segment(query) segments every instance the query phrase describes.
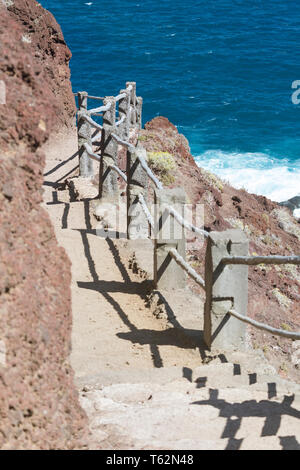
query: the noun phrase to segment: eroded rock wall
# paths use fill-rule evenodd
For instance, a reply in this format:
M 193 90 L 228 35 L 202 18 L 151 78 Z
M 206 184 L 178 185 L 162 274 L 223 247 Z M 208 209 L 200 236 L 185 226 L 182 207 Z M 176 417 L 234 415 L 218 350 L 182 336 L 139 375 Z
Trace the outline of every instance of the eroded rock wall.
M 43 9 L 35 0 L 0 0 L 0 221 L 0 449 L 66 449 L 83 446 L 85 441 L 86 417 L 79 405 L 78 398 L 73 382 L 73 373 L 69 364 L 71 325 L 70 264 L 64 250 L 58 246 L 48 215 L 41 207 L 44 158 L 40 148 L 55 131 L 62 126 L 72 126 L 75 110 L 69 79 L 68 65 L 70 54 L 59 27 L 51 14 Z

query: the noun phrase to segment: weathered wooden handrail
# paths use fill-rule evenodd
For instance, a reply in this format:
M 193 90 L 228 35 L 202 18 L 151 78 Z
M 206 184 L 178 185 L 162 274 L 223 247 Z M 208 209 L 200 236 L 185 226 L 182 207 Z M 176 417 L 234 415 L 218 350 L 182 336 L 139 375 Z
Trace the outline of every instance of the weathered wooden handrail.
M 97 154 L 95 154 L 89 144 L 85 143 L 84 146 L 89 156 L 94 159 L 98 161 L 100 161 L 101 157 Z
M 106 98 L 104 97 L 99 97 L 88 95 L 89 100 L 90 99 L 102 101 Z
M 120 94 L 115 97 L 115 101 L 117 102 L 126 97 L 126 93 L 122 93 Z
M 128 142 L 121 139 L 117 134 L 113 133 L 112 132 L 111 136 L 117 143 L 121 145 L 126 147 L 132 151 L 136 150 L 135 149 L 135 147 L 131 144 Z
M 296 332 L 290 332 L 285 330 L 277 329 L 263 323 L 257 321 L 245 316 L 240 314 L 231 308 L 228 312 L 231 315 L 235 317 L 241 321 L 249 324 L 257 328 L 268 332 L 272 334 L 294 340 L 299 340 L 300 338 L 300 333 Z
M 169 251 L 170 256 L 175 260 L 178 265 L 182 267 L 183 271 L 184 269 L 190 277 L 205 290 L 205 283 L 202 277 L 188 264 L 178 252 L 175 248 L 171 248 Z
M 99 142 L 98 139 L 101 138 L 102 134 L 102 128 L 101 131 L 95 135 L 92 139 L 92 143 Z
M 204 323 L 204 340 L 209 348 L 228 349 L 244 347 L 246 323 L 275 335 L 295 340 L 300 338 L 300 333 L 277 329 L 247 317 L 248 281 L 248 267 L 261 264 L 272 265 L 282 265 L 287 264 L 300 265 L 300 255 L 284 256 L 277 255 L 263 256 L 248 256 L 249 243 L 243 232 L 236 230 L 228 230 L 224 232 L 208 232 L 187 221 L 183 216 L 184 194 L 179 188 L 165 189 L 160 181 L 148 166 L 146 151 L 141 147 L 135 147 L 129 140 L 129 129 L 141 127 L 142 98 L 136 96 L 136 82 L 126 82 L 126 89 L 120 90 L 118 95 L 104 98 L 90 96 L 85 92 L 77 92 L 79 106 L 78 117 L 78 130 L 80 165 L 80 174 L 89 178 L 92 174 L 91 159 L 100 161 L 99 186 L 100 198 L 118 201 L 117 174 L 127 183 L 127 238 L 139 237 L 135 227 L 142 227 L 142 235 L 149 233 L 149 225 L 154 235 L 154 283 L 161 289 L 178 288 L 185 286 L 186 273 L 206 291 Z M 206 255 L 205 280 L 185 261 L 185 241 L 184 228 L 207 238 L 208 242 Z M 146 201 L 148 192 L 147 185 L 148 178 L 154 183 L 159 223 L 156 223 L 149 210 Z M 127 175 L 118 167 L 118 144 L 127 149 Z M 87 110 L 87 98 L 103 100 L 103 106 Z M 91 116 L 102 113 L 103 125 L 97 123 Z M 92 151 L 95 142 L 101 146 L 101 156 Z M 172 229 L 167 237 L 164 228 L 166 221 Z M 182 214 L 173 207 L 175 203 L 182 206 Z M 100 131 L 92 138 L 92 127 Z M 176 230 L 183 233 L 180 239 L 175 236 Z M 116 104 L 119 116 L 116 122 Z M 231 264 L 230 270 L 225 268 Z
M 248 266 L 263 264 L 291 264 L 300 265 L 300 256 L 287 256 L 271 255 L 269 256 L 230 256 L 224 257 L 221 261 L 221 263 L 226 264 L 233 264 L 250 265 Z
M 106 105 L 104 105 L 100 107 L 92 109 L 87 111 L 88 114 L 91 115 L 98 113 L 104 113 L 108 111 L 111 107 L 112 106 L 111 102 Z
M 97 129 L 102 130 L 103 128 L 103 126 L 102 126 L 95 121 L 88 115 L 85 112 L 82 116 L 82 118 L 86 121 L 93 127 Z
M 199 235 L 207 237 L 209 236 L 209 232 L 208 232 L 203 229 L 201 229 L 190 223 L 185 220 L 173 207 L 169 206 L 165 208 L 180 224 L 188 230 L 189 230 Z
M 123 172 L 122 171 L 120 168 L 113 164 L 110 164 L 109 167 L 121 176 L 123 180 L 127 183 L 127 177 L 125 173 Z
M 125 120 L 126 116 L 124 114 L 121 119 L 118 120 L 115 124 L 116 127 L 120 126 Z
M 141 205 L 143 211 L 150 226 L 153 231 L 155 228 L 154 220 L 149 210 L 144 197 L 141 193 L 138 196 L 139 201 Z
M 153 173 L 150 169 L 145 160 L 142 156 L 139 156 L 139 159 L 141 166 L 148 176 L 153 182 L 158 189 L 163 189 L 162 183 L 159 180 Z

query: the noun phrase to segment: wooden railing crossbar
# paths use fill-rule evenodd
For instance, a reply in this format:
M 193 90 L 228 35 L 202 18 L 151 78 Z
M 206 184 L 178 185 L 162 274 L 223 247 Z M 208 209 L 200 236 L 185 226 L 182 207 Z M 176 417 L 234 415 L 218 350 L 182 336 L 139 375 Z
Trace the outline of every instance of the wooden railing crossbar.
M 248 250 L 243 236 L 232 242 L 243 247 L 237 252 L 245 255 L 228 254 L 228 247 L 237 235 L 230 232 L 208 232 L 188 222 L 173 206 L 175 200 L 182 204 L 183 198 L 182 193 L 164 188 L 161 182 L 149 167 L 145 154 L 129 141 L 129 130 L 133 127 L 141 129 L 142 97 L 136 97 L 136 82 L 127 82 L 125 90 L 121 90 L 118 95 L 110 97 L 93 97 L 84 92 L 73 93 L 78 97 L 79 108 L 78 115 L 78 135 L 81 176 L 93 176 L 89 159 L 100 162 L 99 185 L 102 190 L 100 197 L 116 196 L 116 177 L 121 177 L 127 184 L 128 238 L 132 237 L 135 218 L 140 222 L 140 216 L 134 215 L 136 204 L 140 204 L 145 223 L 154 232 L 154 242 L 155 266 L 154 279 L 157 286 L 172 283 L 172 275 L 174 287 L 181 284 L 182 276 L 164 258 L 168 255 L 178 268 L 182 270 L 206 291 L 204 339 L 210 348 L 214 343 L 218 347 L 226 345 L 233 341 L 235 347 L 243 336 L 242 330 L 237 329 L 236 338 L 232 339 L 230 330 L 225 327 L 220 339 L 215 342 L 216 334 L 211 331 L 220 329 L 220 319 L 230 316 L 242 323 L 246 323 L 275 335 L 295 340 L 300 338 L 300 333 L 277 329 L 247 317 L 236 310 L 235 302 L 241 305 L 241 293 L 243 289 L 247 290 L 246 285 L 248 278 L 245 273 L 249 266 L 264 264 L 282 265 L 287 264 L 300 265 L 300 255 L 284 256 L 275 255 L 265 256 L 249 256 L 245 254 Z M 147 205 L 146 199 L 148 178 L 154 184 L 156 198 L 159 202 L 159 213 L 161 218 L 172 218 L 179 226 L 200 236 L 206 237 L 208 241 L 205 281 L 186 261 L 182 255 L 185 244 L 171 237 L 158 243 L 160 228 L 154 219 Z M 127 175 L 117 165 L 118 145 L 127 148 Z M 93 109 L 87 110 L 87 98 L 104 101 L 104 105 Z M 162 282 L 158 275 L 158 265 L 167 267 L 170 279 L 165 275 Z M 91 115 L 101 115 L 103 119 L 103 126 L 92 119 Z M 93 152 L 93 145 L 96 141 L 101 148 L 101 154 Z M 110 170 L 117 175 L 104 182 L 104 178 L 108 177 Z M 231 293 L 222 291 L 222 285 L 227 285 Z M 119 102 L 119 117 L 116 121 L 116 106 Z M 101 131 L 92 137 L 92 127 Z M 230 274 L 232 278 L 230 283 L 226 277 Z M 164 198 L 172 202 L 165 205 Z M 224 269 L 229 265 L 233 266 L 228 270 Z M 238 287 L 241 281 L 244 287 Z M 215 284 L 214 278 L 219 279 Z M 222 283 L 220 277 L 225 279 Z

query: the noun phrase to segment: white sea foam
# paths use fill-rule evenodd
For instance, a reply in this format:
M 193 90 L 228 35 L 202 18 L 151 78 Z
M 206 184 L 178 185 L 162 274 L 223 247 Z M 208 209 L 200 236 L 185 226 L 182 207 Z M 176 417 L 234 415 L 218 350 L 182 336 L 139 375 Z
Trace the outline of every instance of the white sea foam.
M 280 202 L 290 199 L 299 193 L 300 181 L 300 162 L 291 162 L 286 159 L 276 159 L 264 153 L 234 153 L 224 152 L 220 150 L 209 150 L 200 155 L 195 158 L 197 165 L 214 173 L 238 189 L 245 188 L 248 192 L 263 195 L 275 201 Z
M 293 214 L 296 218 L 300 218 L 300 209 L 295 209 L 293 213 Z

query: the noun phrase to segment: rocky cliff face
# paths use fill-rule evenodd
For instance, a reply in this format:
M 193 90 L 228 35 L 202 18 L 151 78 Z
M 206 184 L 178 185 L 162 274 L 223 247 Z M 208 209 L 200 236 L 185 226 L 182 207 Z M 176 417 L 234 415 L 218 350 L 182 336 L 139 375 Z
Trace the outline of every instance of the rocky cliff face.
M 37 449 L 72 448 L 82 446 L 85 434 L 86 418 L 78 403 L 78 398 L 73 383 L 73 374 L 68 361 L 70 350 L 71 318 L 70 291 L 70 264 L 63 249 L 58 247 L 52 226 L 46 213 L 41 207 L 44 156 L 40 148 L 54 132 L 62 126 L 71 126 L 75 111 L 74 102 L 70 87 L 68 65 L 70 54 L 59 27 L 51 14 L 43 9 L 35 0 L 0 0 L 0 215 L 0 448 Z
M 170 186 L 183 186 L 191 204 L 204 204 L 204 225 L 208 231 L 214 230 L 218 231 L 230 228 L 239 228 L 244 230 L 250 241 L 250 254 L 267 255 L 271 254 L 290 255 L 299 253 L 300 239 L 300 224 L 292 215 L 291 211 L 264 197 L 251 194 L 244 190 L 237 190 L 214 175 L 198 167 L 191 155 L 188 143 L 184 136 L 179 134 L 176 127 L 163 117 L 157 117 L 145 125 L 145 130 L 141 130 L 139 139 L 148 152 L 167 152 L 174 156 L 176 169 L 173 173 L 173 181 Z M 278 328 L 296 331 L 300 331 L 300 268 L 292 265 L 278 266 L 259 266 L 249 268 L 249 301 L 248 312 L 250 317 Z M 293 356 L 292 342 L 268 334 L 253 328 L 251 332 L 253 346 L 262 348 L 266 355 L 277 367 L 281 375 L 289 375 L 296 380 L 300 381 L 299 372 L 293 365 Z M 190 251 L 190 260 L 195 268 L 203 275 L 205 246 L 201 249 Z

